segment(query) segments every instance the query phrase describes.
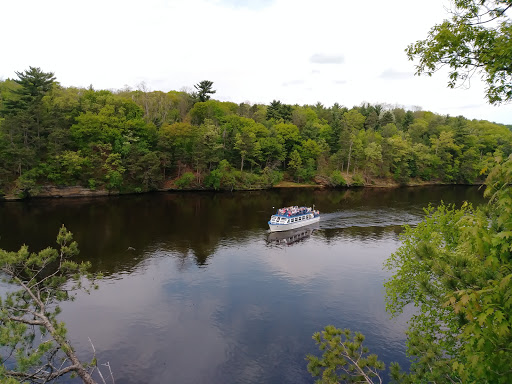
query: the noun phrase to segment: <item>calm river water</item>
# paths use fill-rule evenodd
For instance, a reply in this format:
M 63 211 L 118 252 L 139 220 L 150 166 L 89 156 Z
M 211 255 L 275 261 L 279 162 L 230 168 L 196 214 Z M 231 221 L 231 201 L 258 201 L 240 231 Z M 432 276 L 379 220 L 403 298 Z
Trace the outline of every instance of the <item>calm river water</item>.
M 310 336 L 329 324 L 362 332 L 371 351 L 388 365 L 395 360 L 406 366 L 404 333 L 407 315 L 391 321 L 385 310 L 383 283 L 390 275 L 381 269 L 385 259 L 398 248 L 402 224 L 415 224 L 422 218 L 424 206 L 442 201 L 459 205 L 464 199 L 477 204 L 483 202 L 481 190 L 475 187 L 439 187 L 392 189 L 322 190 L 289 189 L 255 192 L 219 193 L 168 193 L 89 199 L 44 199 L 0 204 L 0 249 L 16 250 L 25 242 L 34 251 L 54 244 L 59 227 L 63 224 L 73 232 L 81 250 L 80 258 L 92 262 L 94 270 L 106 275 L 98 291 L 79 295 L 76 301 L 65 303 L 61 317 L 67 324 L 72 342 L 81 356 L 86 359 L 92 356 L 88 338 L 94 343 L 100 362 L 110 362 L 117 383 L 310 383 L 314 381 L 307 371 L 305 355 L 319 352 Z M 322 214 L 320 223 L 309 230 L 298 231 L 289 236 L 269 236 L 267 222 L 275 207 L 315 204 Z

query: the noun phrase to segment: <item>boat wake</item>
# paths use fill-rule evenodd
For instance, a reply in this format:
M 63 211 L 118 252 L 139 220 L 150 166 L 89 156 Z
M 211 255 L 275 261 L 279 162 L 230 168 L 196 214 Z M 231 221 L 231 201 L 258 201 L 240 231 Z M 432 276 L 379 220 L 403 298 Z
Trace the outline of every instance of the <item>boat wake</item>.
M 386 208 L 387 209 L 359 210 L 347 210 L 329 213 L 323 213 L 320 223 L 320 229 L 338 229 L 354 227 L 383 227 L 409 225 L 415 225 L 421 221 L 423 215 L 419 214 L 413 214 L 402 210 Z

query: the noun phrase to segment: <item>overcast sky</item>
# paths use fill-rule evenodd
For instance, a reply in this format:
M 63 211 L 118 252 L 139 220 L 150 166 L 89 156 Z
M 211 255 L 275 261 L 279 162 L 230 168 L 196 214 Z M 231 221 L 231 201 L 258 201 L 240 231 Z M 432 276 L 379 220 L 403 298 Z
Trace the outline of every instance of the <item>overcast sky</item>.
M 364 1 L 332 0 L 304 1 L 300 0 L 54 0 L 2 0 L 0 4 L 2 35 L 0 78 L 14 78 L 15 72 L 34 66 L 53 72 L 63 86 L 92 86 L 96 89 L 117 89 L 145 82 L 149 89 L 167 91 L 189 88 L 204 79 L 213 81 L 217 100 L 269 104 L 274 99 L 290 104 L 314 104 L 319 101 L 328 107 L 336 102 L 349 108 L 364 102 L 402 105 L 409 108 L 416 106 L 440 114 L 512 124 L 512 104 L 490 107 L 484 97 L 484 86 L 478 77 L 473 78 L 470 89 L 448 89 L 446 71 L 430 77 L 414 77 L 414 64 L 407 59 L 404 50 L 408 44 L 426 37 L 430 27 L 448 17 L 449 0 L 368 0 Z

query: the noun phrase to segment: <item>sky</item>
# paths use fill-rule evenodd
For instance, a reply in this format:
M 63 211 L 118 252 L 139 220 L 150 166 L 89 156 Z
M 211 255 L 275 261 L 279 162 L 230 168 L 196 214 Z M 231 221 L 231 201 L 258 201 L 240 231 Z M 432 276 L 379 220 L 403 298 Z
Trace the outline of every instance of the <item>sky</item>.
M 274 99 L 289 104 L 322 104 L 329 107 L 336 102 L 349 108 L 368 102 L 430 111 L 440 114 L 512 124 L 512 103 L 493 107 L 486 102 L 484 85 L 477 75 L 473 77 L 469 88 L 449 89 L 447 71 L 442 70 L 431 77 L 414 75 L 415 65 L 407 57 L 404 51 L 407 45 L 426 37 L 431 27 L 449 17 L 450 0 L 367 0 L 363 1 L 333 0 L 136 0 L 25 0 L 0 1 L 3 34 L 0 61 L 0 79 L 16 78 L 15 71 L 23 71 L 30 66 L 54 73 L 63 86 L 92 87 L 99 89 L 137 88 L 142 82 L 150 90 L 193 90 L 193 85 L 205 80 L 214 81 L 215 100 L 269 104 Z

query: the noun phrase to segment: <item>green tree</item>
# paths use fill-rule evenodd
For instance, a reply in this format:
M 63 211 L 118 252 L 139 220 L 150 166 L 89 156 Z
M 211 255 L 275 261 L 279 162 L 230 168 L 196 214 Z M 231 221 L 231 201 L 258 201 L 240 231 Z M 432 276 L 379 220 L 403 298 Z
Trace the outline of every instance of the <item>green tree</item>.
M 195 125 L 201 125 L 208 119 L 212 120 L 216 124 L 221 124 L 225 119 L 229 115 L 233 115 L 236 104 L 228 102 L 222 102 L 215 100 L 208 100 L 204 102 L 196 102 L 193 107 L 189 112 L 190 122 Z
M 275 164 L 277 165 L 281 162 L 285 160 L 286 156 L 286 152 L 283 143 L 284 143 L 283 139 L 279 137 L 274 136 L 272 137 L 265 137 L 259 140 L 260 145 L 263 159 L 267 167 L 271 167 Z
M 354 109 L 353 109 L 343 114 L 342 123 L 342 134 L 340 138 L 340 142 L 343 149 L 347 154 L 346 156 L 347 160 L 347 176 L 349 171 L 352 154 L 353 145 L 356 139 L 356 136 L 359 130 L 363 129 L 365 120 L 365 117 L 361 113 Z
M 117 190 L 121 189 L 123 181 L 123 175 L 126 169 L 122 164 L 121 154 L 117 153 L 110 153 L 106 159 L 102 169 L 105 171 L 105 179 L 107 183 L 107 188 L 110 190 Z
M 80 181 L 84 169 L 88 164 L 87 159 L 82 156 L 81 151 L 65 151 L 61 154 L 56 156 L 55 159 L 56 166 L 53 172 L 48 175 L 49 179 L 58 183 L 59 184 L 64 184 L 71 185 Z
M 260 145 L 257 140 L 255 132 L 247 129 L 244 129 L 243 131 L 236 134 L 235 138 L 235 142 L 234 149 L 238 151 L 240 155 L 241 159 L 241 164 L 240 171 L 243 171 L 244 164 L 244 160 L 247 158 L 255 162 L 259 157 L 261 153 L 261 149 Z
M 267 121 L 272 119 L 276 121 L 282 120 L 286 122 L 290 121 L 292 118 L 292 108 L 290 105 L 284 104 L 279 101 L 273 100 L 267 108 L 266 117 Z
M 497 158 L 497 163 L 487 177 L 485 194 L 489 199 L 489 204 L 475 209 L 466 203 L 459 209 L 448 206 L 427 209 L 425 219 L 414 228 L 408 227 L 402 237 L 403 244 L 387 261 L 386 268 L 394 273 L 386 285 L 387 308 L 394 315 L 401 313 L 406 305 L 413 303 L 417 309 L 409 323 L 408 340 L 408 353 L 412 358 L 411 372 L 407 375 L 394 373 L 407 382 L 441 382 L 508 383 L 512 381 L 510 366 L 512 359 L 512 257 L 512 190 L 509 183 L 512 178 L 512 156 L 505 161 Z
M 376 176 L 380 167 L 382 163 L 382 149 L 381 145 L 375 142 L 371 142 L 364 150 L 365 164 L 364 169 L 364 173 L 369 176 Z
M 177 180 L 176 180 L 175 184 L 178 189 L 184 189 L 191 188 L 196 178 L 194 174 L 191 172 L 186 172 Z
M 412 124 L 414 121 L 414 115 L 412 111 L 408 110 L 405 114 L 402 124 L 402 129 L 404 130 L 408 128 L 410 124 Z
M 136 140 L 152 141 L 151 134 L 147 124 L 143 121 L 143 112 L 139 106 L 131 100 L 127 100 L 108 91 L 87 91 L 86 95 L 83 96 L 82 103 L 84 111 L 75 118 L 76 123 L 71 126 L 70 130 L 75 143 L 80 149 L 87 150 L 91 144 L 103 144 L 110 143 L 114 149 L 119 151 L 122 144 L 130 136 Z
M 283 143 L 287 156 L 288 157 L 295 146 L 300 144 L 300 134 L 297 126 L 293 124 L 289 123 L 279 123 L 274 126 L 274 130 L 279 141 Z
M 512 100 L 512 32 L 512 24 L 508 14 L 512 6 L 511 0 L 457 0 L 453 2 L 455 7 L 450 20 L 446 20 L 431 29 L 426 39 L 409 45 L 406 51 L 410 60 L 418 59 L 417 74 L 426 74 L 430 76 L 440 67 L 445 66 L 450 67 L 448 86 L 452 88 L 469 82 L 474 73 L 480 73 L 487 85 L 486 95 L 489 102 L 493 105 Z
M 308 371 L 315 377 L 320 377 L 315 383 L 319 384 L 352 383 L 365 383 L 369 384 L 382 383 L 382 380 L 379 375 L 379 371 L 384 370 L 385 366 L 383 362 L 379 361 L 375 354 L 369 354 L 368 348 L 363 345 L 365 338 L 362 334 L 357 332 L 353 335 L 348 329 L 340 330 L 329 324 L 322 332 L 318 332 L 313 335 L 313 338 L 323 353 L 321 358 L 310 354 L 306 358 L 308 361 Z
M 364 125 L 365 129 L 373 129 L 373 130 L 377 128 L 379 123 L 379 118 L 377 114 L 373 109 L 368 115 L 366 118 Z
M 9 144 L 6 150 L 12 172 L 20 176 L 22 172 L 35 166 L 43 154 L 50 127 L 47 120 L 47 114 L 43 104 L 43 97 L 50 92 L 55 83 L 54 73 L 43 72 L 40 68 L 30 67 L 25 71 L 15 73 L 19 77 L 13 81 L 20 86 L 13 88 L 9 96 L 3 100 L 3 107 L 0 112 L 0 116 L 5 119 L 0 126 L 2 133 L 10 137 Z
M 199 149 L 203 154 L 209 166 L 209 170 L 211 170 L 214 164 L 218 163 L 221 159 L 222 146 L 220 130 L 212 121 L 207 119 L 201 127 L 200 127 L 198 140 L 197 140 L 200 144 Z
M 345 186 L 348 184 L 347 183 L 341 172 L 338 170 L 334 170 L 331 174 L 329 178 L 329 184 L 333 187 Z
M 64 323 L 57 321 L 60 310 L 59 303 L 73 298 L 77 290 L 94 288 L 94 276 L 88 272 L 90 263 L 77 263 L 71 260 L 78 252 L 77 244 L 72 239 L 72 234 L 62 227 L 59 232 L 57 239 L 60 249 L 47 248 L 37 253 L 30 253 L 27 246 L 22 246 L 18 252 L 0 251 L 0 267 L 7 282 L 19 290 L 9 290 L 0 301 L 0 339 L 2 362 L 0 369 L 0 379 L 4 382 L 16 383 L 20 382 L 45 383 L 53 381 L 66 374 L 73 373 L 79 376 L 85 384 L 95 383 L 90 373 L 97 368 L 95 357 L 90 365 L 81 362 L 68 340 Z
M 461 148 L 454 142 L 454 132 L 450 130 L 441 132 L 438 138 L 434 137 L 431 137 L 432 147 L 432 151 L 438 167 L 438 174 L 444 181 L 453 181 L 458 173 L 459 162 L 458 158 L 460 155 Z
M 123 162 L 125 164 L 126 172 L 130 179 L 131 188 L 138 192 L 153 190 L 157 189 L 160 181 L 162 180 L 162 175 L 160 171 L 160 162 L 157 152 L 145 150 L 136 145 L 131 147 L 131 149 L 127 157 Z M 122 175 L 121 168 L 116 170 Z
M 384 153 L 384 159 L 388 165 L 390 171 L 393 175 L 394 179 L 399 182 L 404 182 L 409 179 L 410 173 L 409 163 L 412 149 L 410 143 L 400 135 L 395 135 L 385 140 Z
M 380 119 L 379 123 L 381 127 L 385 127 L 386 125 L 391 123 L 395 123 L 395 118 L 392 111 L 387 111 L 386 112 L 385 111 Z
M 295 151 L 292 151 L 290 155 L 290 159 L 288 164 L 288 168 L 291 169 L 293 175 L 297 176 L 302 166 L 303 161 L 298 151 L 294 150 Z
M 461 181 L 469 183 L 473 183 L 478 179 L 479 171 L 483 168 L 480 163 L 478 153 L 475 148 L 470 148 L 462 154 L 460 164 L 460 177 Z
M 194 93 L 193 94 L 193 98 L 194 98 L 201 102 L 204 102 L 210 99 L 210 95 L 215 94 L 217 90 L 213 90 L 213 81 L 204 80 L 199 83 L 194 85 L 194 88 L 198 91 Z
M 428 122 L 423 119 L 416 119 L 413 123 L 409 125 L 408 129 L 409 135 L 413 143 L 421 143 L 425 145 L 430 145 L 430 142 L 428 132 Z
M 26 108 L 35 102 L 40 102 L 45 95 L 51 90 L 55 83 L 55 78 L 54 73 L 50 72 L 47 73 L 42 71 L 41 68 L 35 67 L 29 67 L 29 69 L 22 72 L 15 72 L 18 78 L 13 81 L 21 86 L 20 87 L 14 88 L 12 92 L 19 97 L 17 98 L 4 100 L 4 112 L 9 114 L 17 110 Z
M 158 133 L 159 139 L 159 146 L 170 155 L 172 165 L 177 166 L 178 170 L 177 176 L 181 176 L 182 169 L 192 162 L 194 143 L 194 127 L 189 123 L 175 123 L 171 125 L 164 124 Z
M 227 160 L 221 160 L 218 165 L 218 167 L 209 174 L 205 179 L 205 185 L 208 187 L 212 187 L 216 190 L 220 189 L 229 190 L 233 190 L 235 186 L 236 181 L 231 166 Z
M 317 121 L 318 119 L 317 115 L 314 110 L 308 107 L 300 107 L 296 106 L 293 110 L 292 115 L 292 123 L 296 125 L 301 133 L 302 135 L 304 129 L 308 123 L 311 124 Z
M 417 143 L 412 146 L 411 159 L 411 177 L 419 177 L 424 180 L 430 180 L 437 176 L 437 172 L 432 165 L 436 163 L 435 156 L 431 152 L 431 148 L 421 143 Z

